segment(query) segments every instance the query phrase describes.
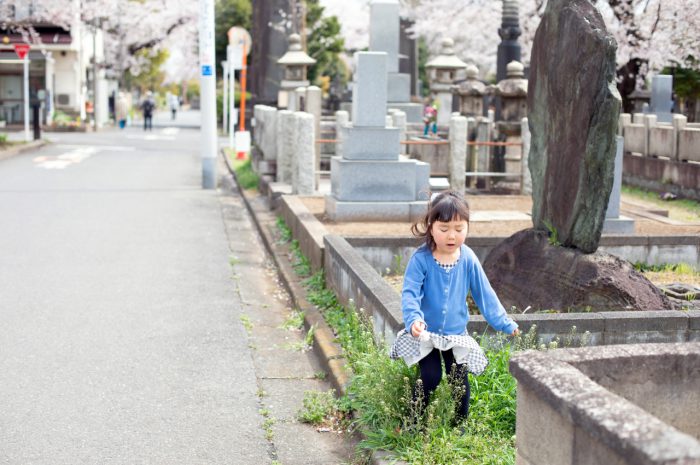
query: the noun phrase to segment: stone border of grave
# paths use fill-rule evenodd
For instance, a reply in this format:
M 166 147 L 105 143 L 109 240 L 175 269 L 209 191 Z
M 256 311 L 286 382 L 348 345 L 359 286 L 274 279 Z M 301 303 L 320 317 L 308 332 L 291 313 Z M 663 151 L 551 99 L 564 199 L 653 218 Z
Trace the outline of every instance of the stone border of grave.
M 528 351 L 514 355 L 510 363 L 510 371 L 518 381 L 516 425 L 516 462 L 527 465 L 612 464 L 658 465 L 675 463 L 700 464 L 700 443 L 692 434 L 697 432 L 693 399 L 698 397 L 700 343 L 650 344 L 568 349 L 544 352 Z M 671 418 L 676 428 L 663 419 Z M 681 402 L 684 398 L 687 402 L 685 411 Z
M 401 325 L 400 295 L 381 277 L 379 270 L 383 270 L 394 256 L 401 256 L 405 264 L 417 242 L 409 237 L 343 237 L 329 234 L 323 225 L 308 209 L 299 197 L 283 195 L 278 198 L 277 209 L 299 242 L 302 251 L 310 261 L 314 270 L 325 269 L 327 286 L 334 289 L 341 303 L 347 304 L 352 298 L 356 305 L 370 311 L 374 319 L 376 331 L 391 342 Z M 594 345 L 651 342 L 676 342 L 700 340 L 700 311 L 621 311 L 610 312 L 546 314 L 517 314 L 511 315 L 526 332 L 535 324 L 543 343 L 559 338 L 577 344 L 584 333 L 588 331 L 587 344 Z M 634 237 L 611 236 L 603 238 L 603 244 L 609 252 L 615 253 L 622 248 L 636 248 L 658 254 L 660 248 L 669 247 L 686 257 L 700 254 L 700 238 L 688 237 Z M 482 260 L 502 238 L 469 238 L 468 243 Z M 488 326 L 481 315 L 470 316 L 469 331 L 480 333 L 489 331 Z M 572 326 L 576 326 L 576 336 L 571 336 Z

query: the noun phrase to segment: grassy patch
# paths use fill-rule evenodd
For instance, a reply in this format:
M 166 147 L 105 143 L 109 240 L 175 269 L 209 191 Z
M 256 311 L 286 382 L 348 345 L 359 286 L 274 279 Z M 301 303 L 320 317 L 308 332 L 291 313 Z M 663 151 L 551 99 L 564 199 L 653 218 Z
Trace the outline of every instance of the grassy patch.
M 668 285 L 674 283 L 678 283 L 692 285 L 700 287 L 700 271 L 695 269 L 693 266 L 685 263 L 657 265 L 649 265 L 638 262 L 634 264 L 634 268 L 644 274 L 644 276 L 657 286 L 662 285 Z
M 622 185 L 622 191 L 623 195 L 628 197 L 655 205 L 669 210 L 669 218 L 681 221 L 692 222 L 696 222 L 700 221 L 700 202 L 689 199 L 664 200 L 660 198 L 658 193 L 627 185 Z
M 327 391 L 307 391 L 304 393 L 303 406 L 297 415 L 298 420 L 330 431 L 343 431 L 347 430 L 351 423 L 350 416 L 351 408 L 346 397 L 342 398 L 337 398 L 335 394 L 335 390 Z
M 240 187 L 245 190 L 252 189 L 257 189 L 259 177 L 252 167 L 250 159 L 244 160 L 233 160 L 232 163 L 234 171 L 235 172 L 237 181 Z
M 365 439 L 359 445 L 366 450 L 388 449 L 398 458 L 413 464 L 438 465 L 470 464 L 513 465 L 515 460 L 515 441 L 516 381 L 507 370 L 512 352 L 530 348 L 547 349 L 557 347 L 561 342 L 556 341 L 547 346 L 538 344 L 535 326 L 523 336 L 513 339 L 502 337 L 479 337 L 490 363 L 484 374 L 476 377 L 470 375 L 471 395 L 471 407 L 469 419 L 465 422 L 458 423 L 455 417 L 456 407 L 460 392 L 459 384 L 444 379 L 425 408 L 412 398 L 419 379 L 417 366 L 409 367 L 403 362 L 389 359 L 386 345 L 375 339 L 370 316 L 361 309 L 340 305 L 332 290 L 326 288 L 322 271 L 306 277 L 303 283 L 307 290 L 307 300 L 317 307 L 333 330 L 352 374 L 346 397 L 336 400 L 332 393 L 312 393 L 305 396 L 304 407 L 299 414 L 300 419 L 316 424 L 322 424 L 347 409 L 354 412 L 353 427 L 361 431 Z

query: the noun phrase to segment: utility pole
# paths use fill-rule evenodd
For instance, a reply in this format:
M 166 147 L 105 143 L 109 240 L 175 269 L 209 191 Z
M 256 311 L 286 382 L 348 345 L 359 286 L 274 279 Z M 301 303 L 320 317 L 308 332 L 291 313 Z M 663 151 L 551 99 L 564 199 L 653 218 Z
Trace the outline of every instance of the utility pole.
M 96 37 L 97 33 L 97 19 L 94 19 L 95 23 L 93 25 L 93 120 L 94 130 L 97 131 L 98 129 L 98 75 L 97 52 L 97 41 Z
M 215 29 L 214 20 L 214 0 L 199 0 L 200 11 L 199 16 L 199 52 L 200 70 L 201 128 L 202 188 L 207 189 L 214 189 L 216 185 L 217 127 L 216 122 L 216 83 L 215 46 L 214 33 Z

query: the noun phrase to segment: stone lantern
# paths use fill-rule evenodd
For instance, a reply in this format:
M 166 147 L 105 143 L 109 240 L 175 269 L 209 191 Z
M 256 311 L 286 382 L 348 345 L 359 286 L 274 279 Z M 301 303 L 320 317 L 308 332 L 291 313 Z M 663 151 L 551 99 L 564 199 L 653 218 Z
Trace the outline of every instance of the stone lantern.
M 516 61 L 512 61 L 506 66 L 507 78 L 499 82 L 496 87 L 496 92 L 501 98 L 502 104 L 501 121 L 508 122 L 520 122 L 522 118 L 527 116 L 527 100 L 528 80 L 524 78 L 524 68 L 522 64 Z
M 280 84 L 280 90 L 278 96 L 278 108 L 287 108 L 294 95 L 294 91 L 299 87 L 309 87 L 309 82 L 307 79 L 307 70 L 308 66 L 315 64 L 316 60 L 310 57 L 301 47 L 301 37 L 297 34 L 291 34 L 289 37 L 289 46 L 288 51 L 276 62 L 284 67 L 284 77 Z
M 448 37 L 442 40 L 441 49 L 441 53 L 426 64 L 430 86 L 431 95 L 432 99 L 437 99 L 439 105 L 437 117 L 437 121 L 438 125 L 448 125 L 449 123 L 452 111 L 452 91 L 454 81 L 458 78 L 458 74 L 467 67 L 466 63 L 457 57 L 454 52 L 454 41 Z
M 459 104 L 459 113 L 468 117 L 481 117 L 484 113 L 484 98 L 488 90 L 487 85 L 478 79 L 478 68 L 473 65 L 468 65 L 466 69 L 466 80 L 462 81 L 454 91 L 458 94 Z

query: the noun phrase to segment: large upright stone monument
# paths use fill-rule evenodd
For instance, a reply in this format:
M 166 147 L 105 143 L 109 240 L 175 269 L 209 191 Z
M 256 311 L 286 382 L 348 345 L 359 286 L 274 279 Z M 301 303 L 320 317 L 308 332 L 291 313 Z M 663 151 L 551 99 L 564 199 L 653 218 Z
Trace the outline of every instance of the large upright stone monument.
M 616 42 L 607 31 L 600 13 L 588 0 L 556 0 L 549 3 L 536 33 L 533 44 L 528 92 L 528 118 L 531 134 L 529 161 L 533 184 L 533 222 L 536 229 L 557 231 L 558 239 L 563 246 L 577 248 L 585 252 L 595 252 L 599 242 L 614 176 L 617 125 L 622 100 L 615 85 L 615 63 Z
M 662 293 L 627 262 L 597 250 L 614 178 L 617 123 L 621 102 L 615 83 L 615 41 L 607 31 L 600 14 L 589 0 L 549 0 L 533 43 L 528 92 L 528 118 L 531 135 L 529 161 L 533 190 L 533 228 L 518 232 L 495 247 L 484 261 L 484 268 L 503 305 L 523 308 L 590 311 L 631 310 L 658 310 L 671 308 L 671 303 Z
M 401 110 L 406 113 L 408 122 L 420 122 L 422 118 L 422 105 L 410 102 L 411 92 L 410 88 L 411 82 L 411 74 L 399 72 L 400 27 L 399 0 L 372 0 L 370 7 L 370 51 L 377 52 L 385 52 L 387 56 L 387 99 L 389 108 Z
M 382 52 L 357 52 L 354 57 L 356 65 L 353 87 L 352 122 L 339 128 L 340 153 L 331 158 L 331 195 L 326 197 L 326 214 L 334 221 L 352 221 L 356 220 L 373 221 L 385 220 L 394 221 L 408 221 L 425 213 L 425 201 L 418 201 L 420 193 L 429 189 L 430 166 L 425 163 L 399 156 L 400 148 L 399 128 L 386 128 L 387 96 L 387 54 Z

